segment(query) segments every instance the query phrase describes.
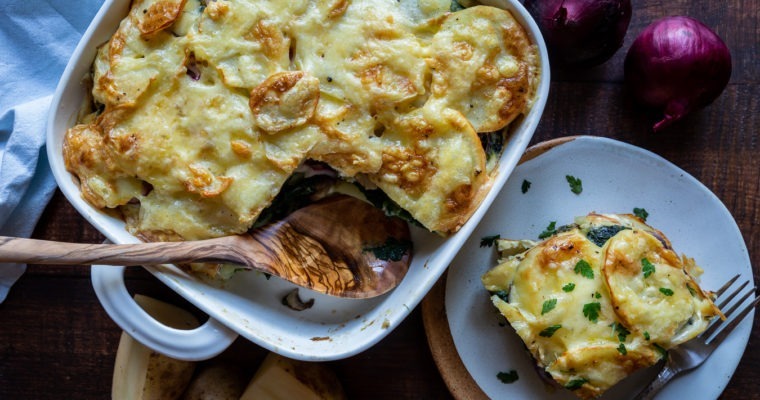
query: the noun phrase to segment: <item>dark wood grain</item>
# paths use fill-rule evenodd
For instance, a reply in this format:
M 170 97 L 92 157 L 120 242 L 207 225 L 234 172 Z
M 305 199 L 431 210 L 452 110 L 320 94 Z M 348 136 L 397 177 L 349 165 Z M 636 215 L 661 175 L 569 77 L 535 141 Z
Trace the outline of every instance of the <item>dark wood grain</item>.
M 607 64 L 584 71 L 555 71 L 545 113 L 532 142 L 570 135 L 584 134 L 611 137 L 648 149 L 668 159 L 701 181 L 721 199 L 735 218 L 749 250 L 757 282 L 760 275 L 760 81 L 760 2 L 753 0 L 708 1 L 704 0 L 633 0 L 633 19 L 623 47 Z M 104 399 L 109 397 L 114 358 L 120 330 L 106 315 L 93 293 L 87 267 L 32 266 L 0 306 L 0 399 Z M 726 90 L 714 103 L 659 134 L 652 134 L 649 129 L 659 115 L 634 105 L 623 85 L 623 62 L 627 48 L 648 23 L 661 17 L 676 14 L 694 16 L 714 28 L 730 48 L 733 59 L 732 77 Z M 354 357 L 328 363 L 338 374 L 349 397 L 367 399 L 443 399 L 451 397 L 436 368 L 427 345 L 419 309 L 415 309 L 407 319 L 376 346 Z M 38 225 L 33 237 L 45 239 L 98 243 L 104 238 L 80 217 L 60 194 L 56 194 Z M 760 325 L 757 321 L 744 356 L 721 398 L 726 399 L 760 399 Z M 129 289 L 186 306 L 185 302 L 139 268 L 129 268 L 126 275 Z M 265 354 L 263 350 L 240 339 L 223 356 L 253 369 Z

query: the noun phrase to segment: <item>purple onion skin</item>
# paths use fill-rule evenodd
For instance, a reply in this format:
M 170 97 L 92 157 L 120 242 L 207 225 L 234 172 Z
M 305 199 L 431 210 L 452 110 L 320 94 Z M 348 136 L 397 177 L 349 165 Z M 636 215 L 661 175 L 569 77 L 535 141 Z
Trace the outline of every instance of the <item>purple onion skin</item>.
M 595 66 L 607 61 L 621 47 L 630 22 L 632 11 L 630 0 L 525 0 L 523 4 L 538 24 L 548 48 L 551 64 L 565 67 L 584 68 Z
M 626 85 L 635 99 L 646 106 L 663 110 L 664 118 L 652 126 L 655 132 L 660 131 L 693 111 L 709 105 L 721 94 L 730 79 L 732 67 L 729 49 L 717 34 L 701 22 L 690 17 L 674 16 L 658 20 L 649 25 L 634 41 L 626 56 L 624 67 Z

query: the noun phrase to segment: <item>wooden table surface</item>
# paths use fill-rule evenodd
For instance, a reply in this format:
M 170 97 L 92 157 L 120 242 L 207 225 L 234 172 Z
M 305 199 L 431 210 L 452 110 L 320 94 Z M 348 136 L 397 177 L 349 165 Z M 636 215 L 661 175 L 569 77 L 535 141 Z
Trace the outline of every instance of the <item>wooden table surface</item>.
M 634 0 L 633 18 L 623 48 L 608 62 L 599 67 L 581 72 L 552 71 L 552 84 L 546 109 L 533 141 L 583 134 L 611 137 L 648 149 L 666 158 L 701 181 L 721 199 L 735 218 L 749 250 L 756 277 L 760 275 L 760 133 L 760 2 L 753 0 L 698 1 L 694 0 Z M 95 296 L 90 281 L 88 267 L 51 267 L 32 265 L 11 291 L 6 301 L 0 305 L 0 399 L 104 399 L 110 396 L 114 359 L 121 330 L 105 313 Z M 714 103 L 660 134 L 649 133 L 656 114 L 635 106 L 622 84 L 625 53 L 635 37 L 651 21 L 667 15 L 688 15 L 699 19 L 715 29 L 728 45 L 733 56 L 733 73 L 728 87 Z M 450 398 L 449 393 L 435 366 L 427 344 L 420 311 L 418 306 L 403 323 L 373 348 L 351 358 L 330 362 L 350 398 L 411 399 Z M 34 233 L 36 238 L 97 243 L 104 238 L 77 214 L 58 192 L 45 211 Z M 746 351 L 721 399 L 760 399 L 760 326 L 756 323 Z M 187 304 L 138 267 L 127 271 L 128 289 L 179 304 Z M 234 360 L 247 368 L 254 368 L 264 355 L 263 349 L 239 339 L 222 357 Z

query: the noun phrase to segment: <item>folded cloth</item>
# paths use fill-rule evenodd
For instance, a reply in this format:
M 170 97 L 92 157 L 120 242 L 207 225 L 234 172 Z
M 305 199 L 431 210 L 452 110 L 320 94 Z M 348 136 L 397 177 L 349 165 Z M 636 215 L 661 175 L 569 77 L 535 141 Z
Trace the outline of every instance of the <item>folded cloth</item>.
M 0 4 L 0 94 L 0 235 L 21 237 L 30 236 L 56 186 L 45 153 L 45 127 L 51 96 L 63 70 L 81 36 L 104 0 L 82 0 L 75 2 L 68 0 L 3 0 Z M 9 288 L 25 270 L 25 264 L 0 264 L 0 303 L 6 298 Z

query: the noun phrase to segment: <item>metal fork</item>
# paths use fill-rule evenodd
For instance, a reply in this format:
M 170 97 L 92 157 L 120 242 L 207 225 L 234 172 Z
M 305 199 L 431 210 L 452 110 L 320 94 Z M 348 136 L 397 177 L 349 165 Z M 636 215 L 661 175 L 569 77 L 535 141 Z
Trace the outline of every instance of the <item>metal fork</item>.
M 640 392 L 636 399 L 643 400 L 650 400 L 672 379 L 682 373 L 693 369 L 702 364 L 743 319 L 760 303 L 760 297 L 753 298 L 733 319 L 729 319 L 737 309 L 751 296 L 755 293 L 755 286 L 748 291 L 729 309 L 723 312 L 726 320 L 718 319 L 709 326 L 707 330 L 695 338 L 668 351 L 668 356 L 664 366 L 656 378 L 651 382 L 649 386 Z M 722 310 L 750 283 L 749 279 L 738 288 L 721 300 L 718 308 Z M 716 293 L 716 298 L 720 298 L 734 283 L 740 276 L 736 275 L 720 288 Z M 717 335 L 713 336 L 718 331 Z

